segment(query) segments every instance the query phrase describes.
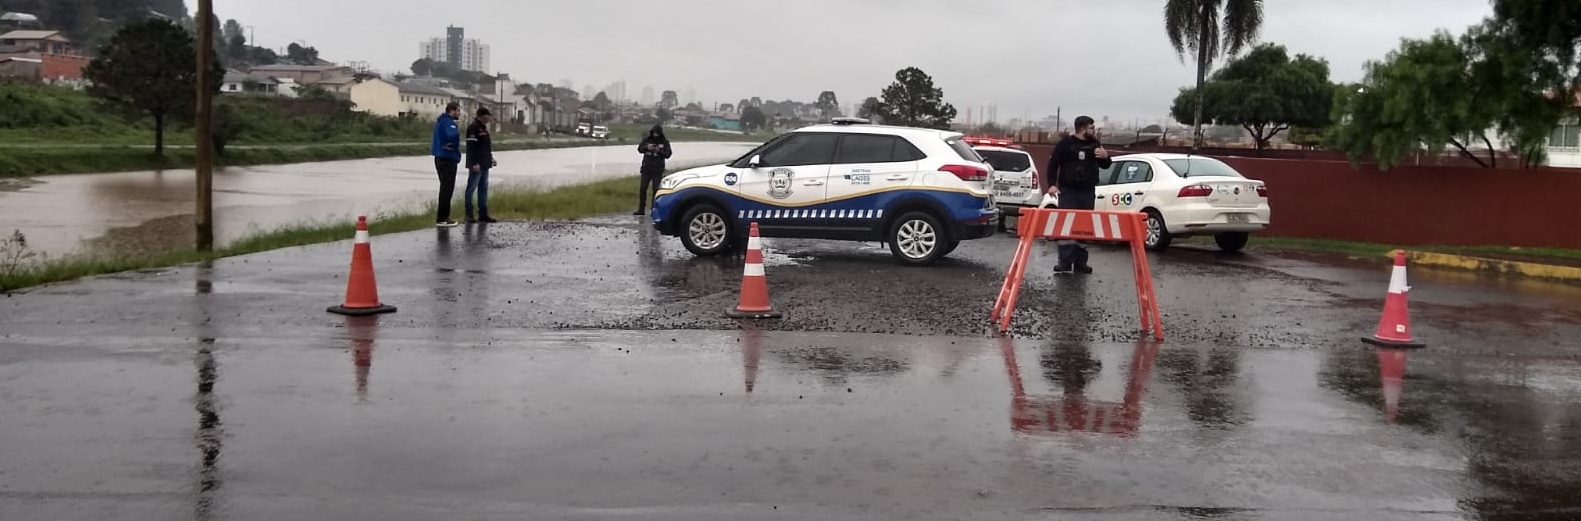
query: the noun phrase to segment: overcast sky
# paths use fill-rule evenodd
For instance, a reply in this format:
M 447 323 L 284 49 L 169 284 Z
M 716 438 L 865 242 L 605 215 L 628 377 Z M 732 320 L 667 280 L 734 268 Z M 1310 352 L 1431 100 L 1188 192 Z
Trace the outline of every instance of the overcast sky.
M 252 26 L 259 44 L 277 48 L 298 40 L 319 48 L 322 58 L 337 62 L 364 61 L 381 71 L 405 70 L 417 57 L 419 41 L 442 35 L 451 23 L 492 47 L 492 67 L 519 80 L 553 83 L 572 78 L 576 89 L 626 79 L 630 98 L 640 97 L 644 85 L 686 93 L 691 87 L 704 102 L 734 103 L 742 98 L 814 100 L 821 90 L 834 90 L 844 106 L 878 94 L 900 67 L 917 66 L 929 73 L 964 118 L 968 107 L 996 104 L 1001 122 L 1016 117 L 1042 118 L 1061 106 L 1067 122 L 1075 112 L 1127 120 L 1164 118 L 1177 89 L 1193 80 L 1193 65 L 1178 60 L 1163 33 L 1162 0 L 987 0 L 975 3 L 952 0 L 583 0 L 579 1 L 461 0 L 217 0 L 217 16 Z M 1404 37 L 1422 37 L 1442 27 L 1457 33 L 1491 13 L 1489 0 L 1266 0 L 1262 40 L 1328 59 L 1336 82 L 1360 79 L 1364 62 L 1385 56 Z

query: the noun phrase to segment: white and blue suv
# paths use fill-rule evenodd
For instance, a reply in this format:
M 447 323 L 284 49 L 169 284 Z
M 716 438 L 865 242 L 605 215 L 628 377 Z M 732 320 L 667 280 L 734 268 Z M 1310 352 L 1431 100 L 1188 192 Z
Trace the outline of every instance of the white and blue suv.
M 689 251 L 700 256 L 718 255 L 744 245 L 749 223 L 758 222 L 761 236 L 772 237 L 886 242 L 897 259 L 907 265 L 927 265 L 952 252 L 961 241 L 989 237 L 994 233 L 1000 217 L 988 185 L 991 169 L 956 132 L 876 125 L 854 118 L 838 118 L 830 124 L 805 127 L 774 138 L 731 163 L 671 173 L 662 180 L 652 211 L 652 223 L 662 234 L 678 236 Z

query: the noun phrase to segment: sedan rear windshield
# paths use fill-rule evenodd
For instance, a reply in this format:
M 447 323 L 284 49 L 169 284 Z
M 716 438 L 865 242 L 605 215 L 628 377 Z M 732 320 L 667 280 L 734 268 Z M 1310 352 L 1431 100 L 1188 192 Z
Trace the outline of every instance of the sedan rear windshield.
M 994 170 L 1004 172 L 1021 172 L 1029 170 L 1032 166 L 1030 156 L 1024 153 L 995 150 L 974 149 Z
M 948 145 L 964 160 L 975 162 L 983 162 L 983 159 L 966 143 L 960 139 L 947 141 Z
M 1163 161 L 1182 178 L 1199 177 L 1229 177 L 1242 178 L 1243 176 L 1228 165 L 1218 160 L 1204 157 L 1190 157 L 1192 158 L 1169 159 Z

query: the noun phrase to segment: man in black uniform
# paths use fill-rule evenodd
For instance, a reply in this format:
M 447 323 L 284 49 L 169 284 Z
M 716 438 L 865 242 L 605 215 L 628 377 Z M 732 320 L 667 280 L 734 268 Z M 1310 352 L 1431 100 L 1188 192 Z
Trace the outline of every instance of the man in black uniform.
M 633 215 L 645 215 L 647 205 L 652 202 L 664 173 L 667 159 L 671 158 L 673 151 L 670 142 L 664 134 L 662 124 L 656 124 L 650 130 L 648 134 L 638 145 L 638 151 L 643 154 L 643 158 L 640 169 L 641 181 L 639 192 L 638 209 Z
M 1045 185 L 1049 194 L 1058 196 L 1058 207 L 1062 209 L 1079 210 L 1093 210 L 1095 206 L 1095 191 L 1099 181 L 1100 170 L 1108 168 L 1112 163 L 1106 150 L 1101 146 L 1095 132 L 1093 119 L 1087 116 L 1081 116 L 1075 119 L 1073 132 L 1056 144 L 1050 158 L 1046 173 Z M 1090 274 L 1093 270 L 1088 264 L 1088 251 L 1083 243 L 1072 240 L 1059 240 L 1058 245 L 1058 258 L 1055 273 L 1077 273 Z

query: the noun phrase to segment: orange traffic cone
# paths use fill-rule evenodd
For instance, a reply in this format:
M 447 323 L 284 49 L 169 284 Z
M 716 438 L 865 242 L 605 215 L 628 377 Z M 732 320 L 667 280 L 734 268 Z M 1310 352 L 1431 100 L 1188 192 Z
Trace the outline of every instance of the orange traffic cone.
M 1377 352 L 1381 380 L 1385 401 L 1385 419 L 1392 424 L 1398 417 L 1399 403 L 1403 394 L 1403 381 L 1406 365 L 1407 356 L 1406 351 L 1397 349 L 1381 349 Z
M 1406 252 L 1398 249 L 1392 273 L 1387 297 L 1381 320 L 1374 336 L 1362 340 L 1370 344 L 1386 347 L 1422 347 L 1425 345 L 1414 341 L 1410 331 L 1408 305 L 1406 293 L 1411 289 L 1407 284 L 1406 261 Z
M 355 234 L 355 240 L 350 271 L 344 304 L 327 308 L 328 312 L 352 316 L 363 316 L 395 312 L 398 308 L 381 304 L 378 296 L 369 240 L 366 216 L 359 216 Z
M 751 222 L 740 295 L 737 307 L 726 312 L 727 316 L 735 318 L 779 318 L 783 316 L 781 312 L 774 310 L 770 302 L 763 264 L 758 224 Z

